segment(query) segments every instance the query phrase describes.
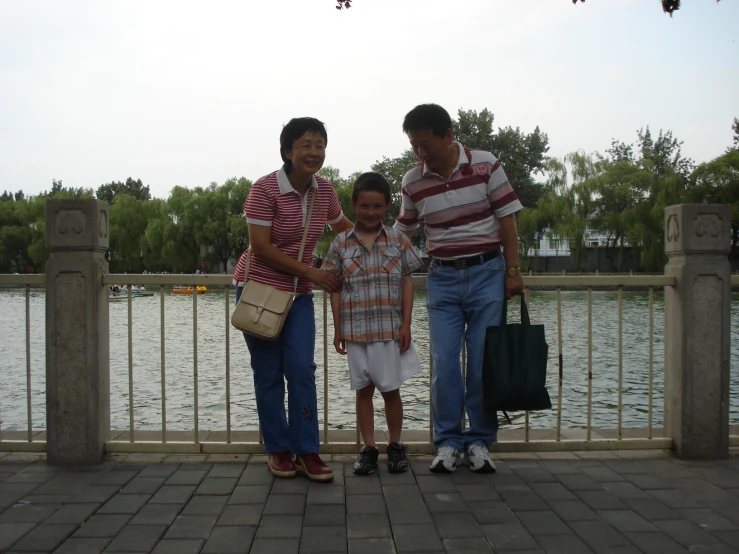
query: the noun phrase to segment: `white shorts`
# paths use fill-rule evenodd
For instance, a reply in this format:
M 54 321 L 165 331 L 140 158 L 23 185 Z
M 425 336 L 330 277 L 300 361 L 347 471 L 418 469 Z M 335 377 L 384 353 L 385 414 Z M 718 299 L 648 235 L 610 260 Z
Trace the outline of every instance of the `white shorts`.
M 420 371 L 420 366 L 416 352 L 412 344 L 408 350 L 401 354 L 399 346 L 397 341 L 386 341 L 364 342 L 346 341 L 346 346 L 349 368 L 351 386 L 352 390 L 362 389 L 372 384 L 381 392 L 388 392 L 398 389 L 402 383 Z

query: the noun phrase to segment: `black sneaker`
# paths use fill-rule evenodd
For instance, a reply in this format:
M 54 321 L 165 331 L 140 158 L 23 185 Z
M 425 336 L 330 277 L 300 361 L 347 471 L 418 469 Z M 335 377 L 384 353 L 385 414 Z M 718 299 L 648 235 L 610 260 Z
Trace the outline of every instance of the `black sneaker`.
M 389 473 L 401 473 L 409 469 L 409 462 L 408 460 L 405 446 L 401 443 L 389 443 L 386 450 L 388 459 L 387 465 Z
M 356 475 L 368 475 L 374 473 L 378 466 L 379 451 L 376 447 L 366 446 L 360 450 L 356 461 L 353 466 L 353 473 Z

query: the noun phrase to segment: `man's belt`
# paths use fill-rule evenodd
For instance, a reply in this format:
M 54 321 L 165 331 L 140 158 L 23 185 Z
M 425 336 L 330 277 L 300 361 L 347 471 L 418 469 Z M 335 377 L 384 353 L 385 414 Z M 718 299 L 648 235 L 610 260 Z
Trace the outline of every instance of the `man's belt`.
M 434 259 L 435 263 L 441 266 L 448 267 L 453 267 L 458 269 L 462 269 L 478 265 L 494 259 L 501 255 L 501 250 L 499 246 L 493 250 L 477 255 L 449 260 L 438 259 Z

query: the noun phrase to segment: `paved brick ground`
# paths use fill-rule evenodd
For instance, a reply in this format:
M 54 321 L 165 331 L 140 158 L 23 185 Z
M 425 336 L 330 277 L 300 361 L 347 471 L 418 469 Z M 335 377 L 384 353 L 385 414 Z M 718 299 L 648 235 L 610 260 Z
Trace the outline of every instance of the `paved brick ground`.
M 413 460 L 411 473 L 390 476 L 383 467 L 378 475 L 359 478 L 352 475 L 349 457 L 333 457 L 336 480 L 331 484 L 313 484 L 304 479 L 274 480 L 266 470 L 264 456 L 213 456 L 113 455 L 111 461 L 94 469 L 47 467 L 42 456 L 26 454 L 0 454 L 0 552 L 115 553 L 309 553 L 475 552 L 574 554 L 590 552 L 715 553 L 739 552 L 739 451 L 726 462 L 680 462 L 665 452 L 496 455 L 497 474 L 478 476 L 461 467 L 453 476 L 431 475 L 426 458 Z

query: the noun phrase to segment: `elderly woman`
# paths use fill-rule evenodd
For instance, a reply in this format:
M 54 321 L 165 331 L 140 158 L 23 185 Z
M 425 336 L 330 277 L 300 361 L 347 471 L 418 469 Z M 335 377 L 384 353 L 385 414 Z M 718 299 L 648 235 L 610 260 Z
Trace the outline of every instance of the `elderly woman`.
M 314 352 L 316 334 L 312 291 L 315 284 L 328 292 L 340 289 L 340 283 L 337 277 L 313 267 L 313 251 L 327 223 L 337 234 L 353 226 L 343 214 L 331 182 L 315 175 L 324 164 L 327 134 L 323 123 L 313 118 L 295 118 L 284 127 L 280 136 L 280 152 L 284 164 L 281 169 L 259 179 L 252 187 L 245 205 L 252 254 L 246 279 L 273 286 L 288 293 L 293 291 L 294 277 L 298 277 L 297 294 L 278 340 L 273 342 L 245 335 L 251 358 L 258 412 L 268 458 L 268 468 L 275 477 L 290 478 L 299 473 L 314 481 L 332 481 L 334 472 L 320 459 Z M 303 258 L 298 260 L 300 245 L 311 201 L 315 197 Z M 288 392 L 288 413 L 286 418 L 284 406 L 285 380 Z M 245 281 L 238 268 L 233 280 L 238 283 Z

